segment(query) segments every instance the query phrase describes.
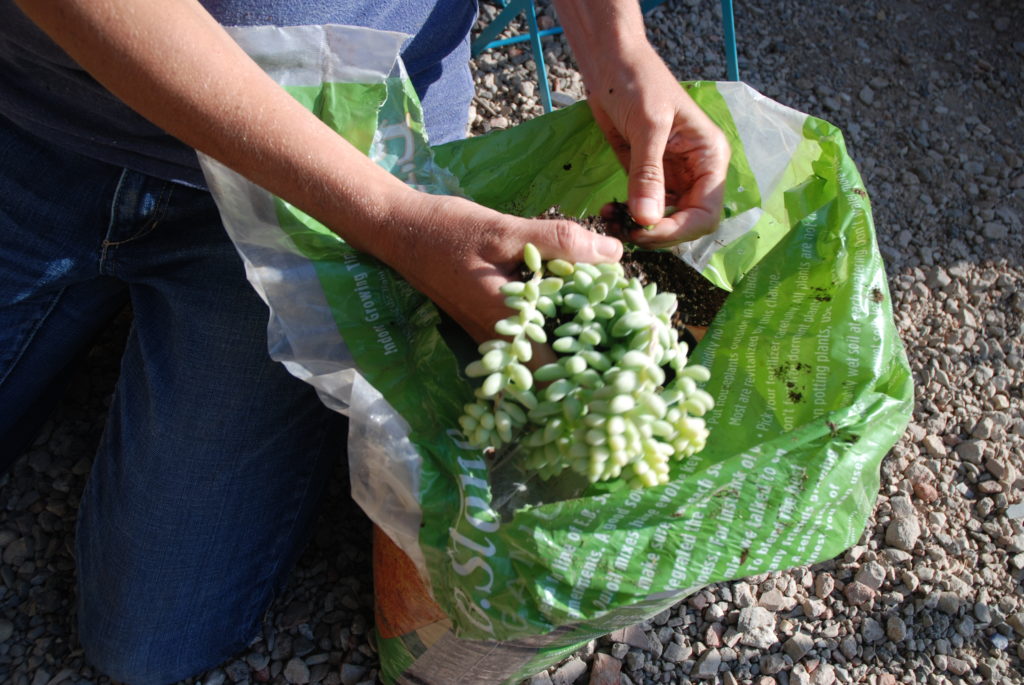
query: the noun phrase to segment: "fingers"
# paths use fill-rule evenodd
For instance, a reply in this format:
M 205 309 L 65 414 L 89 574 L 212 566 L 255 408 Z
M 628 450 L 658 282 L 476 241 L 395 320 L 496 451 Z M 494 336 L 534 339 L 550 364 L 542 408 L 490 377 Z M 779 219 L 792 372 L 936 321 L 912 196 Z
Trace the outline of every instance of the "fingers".
M 530 220 L 523 237 L 537 247 L 544 260 L 561 259 L 571 262 L 601 263 L 620 261 L 622 254 L 622 243 L 615 238 L 597 233 L 569 220 Z
M 646 247 L 663 247 L 701 237 L 714 231 L 719 222 L 723 204 L 730 152 L 730 148 L 723 134 L 709 122 L 710 128 L 702 135 L 700 147 L 681 142 L 681 136 L 675 135 L 669 140 L 665 163 L 669 169 L 668 173 L 677 180 L 678 189 L 670 193 L 666 200 L 676 207 L 671 215 L 658 220 L 649 231 L 634 231 L 631 237 L 634 241 Z
M 678 202 L 678 210 L 671 215 L 660 220 L 649 230 L 633 232 L 634 241 L 646 247 L 663 247 L 685 241 L 693 240 L 713 232 L 719 223 L 724 194 L 725 178 L 709 173 L 698 180 Z
M 663 159 L 670 129 L 668 125 L 661 125 L 652 121 L 642 128 L 643 133 L 630 141 L 628 200 L 630 212 L 635 220 L 642 225 L 654 225 L 662 218 L 664 211 L 665 179 Z

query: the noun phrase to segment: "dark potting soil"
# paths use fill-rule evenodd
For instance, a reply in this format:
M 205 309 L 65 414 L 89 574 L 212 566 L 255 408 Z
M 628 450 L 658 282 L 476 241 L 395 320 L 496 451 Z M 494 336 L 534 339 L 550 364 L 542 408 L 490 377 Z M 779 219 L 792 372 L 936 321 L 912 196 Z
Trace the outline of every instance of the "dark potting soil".
M 670 252 L 629 249 L 628 244 L 621 261 L 628 279 L 636 276 L 642 284 L 655 283 L 659 292 L 671 292 L 677 295 L 679 306 L 673 317 L 673 325 L 682 332 L 684 325 L 700 327 L 707 327 L 725 302 L 728 292 L 714 285 L 689 265 Z M 614 203 L 609 217 L 593 216 L 579 220 L 583 225 L 591 230 L 621 238 L 629 235 L 632 229 L 639 227 L 629 214 L 624 203 Z M 548 213 L 547 218 L 561 215 Z

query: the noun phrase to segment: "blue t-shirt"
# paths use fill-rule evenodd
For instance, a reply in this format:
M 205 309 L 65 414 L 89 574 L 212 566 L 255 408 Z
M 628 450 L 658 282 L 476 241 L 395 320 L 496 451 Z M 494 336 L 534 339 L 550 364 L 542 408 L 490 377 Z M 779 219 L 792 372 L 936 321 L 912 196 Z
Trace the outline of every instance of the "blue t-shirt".
M 88 75 L 21 12 L 12 0 L 0 0 L 0 114 L 24 129 L 87 156 L 169 180 L 202 187 L 204 183 L 194 151 L 135 113 Z M 204 7 L 225 26 L 341 24 L 398 31 L 413 35 L 402 48 L 402 58 L 423 104 L 427 128 L 432 144 L 464 137 L 473 84 L 469 68 L 469 32 L 477 14 L 476 0 L 202 0 Z

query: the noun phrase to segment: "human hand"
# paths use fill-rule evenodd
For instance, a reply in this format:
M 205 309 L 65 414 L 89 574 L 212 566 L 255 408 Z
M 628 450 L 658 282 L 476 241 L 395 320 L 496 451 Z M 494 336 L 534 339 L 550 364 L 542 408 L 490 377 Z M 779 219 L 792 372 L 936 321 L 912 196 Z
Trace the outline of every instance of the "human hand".
M 411 190 L 401 200 L 389 203 L 389 215 L 373 245 L 364 247 L 385 261 L 451 316 L 478 342 L 495 338 L 494 323 L 510 315 L 499 288 L 510 280 L 519 280 L 524 244 L 533 242 L 544 260 L 559 258 L 569 261 L 594 263 L 619 261 L 623 245 L 616 239 L 595 233 L 570 220 L 527 219 L 503 214 L 461 198 L 429 195 Z
M 721 211 L 730 149 L 725 136 L 693 101 L 653 50 L 645 48 L 630 59 L 603 68 L 587 99 L 595 119 L 629 176 L 628 205 L 633 218 L 648 229 L 635 229 L 625 238 L 645 247 L 665 247 L 710 233 L 717 227 Z M 666 207 L 675 207 L 670 216 L 663 216 Z

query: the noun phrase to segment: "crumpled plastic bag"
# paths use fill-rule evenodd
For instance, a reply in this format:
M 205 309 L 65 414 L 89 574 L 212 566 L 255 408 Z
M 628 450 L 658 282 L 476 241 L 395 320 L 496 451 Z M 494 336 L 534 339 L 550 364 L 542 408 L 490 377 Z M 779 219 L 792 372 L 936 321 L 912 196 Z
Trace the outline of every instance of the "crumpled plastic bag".
M 829 559 L 858 541 L 876 499 L 880 461 L 908 424 L 913 392 L 909 368 L 892 320 L 891 302 L 864 186 L 835 126 L 770 101 L 743 84 L 700 82 L 683 85 L 726 134 L 733 148 L 721 227 L 714 234 L 673 249 L 676 254 L 730 294 L 691 359 L 709 368 L 716 407 L 706 418 L 712 435 L 704 452 L 674 465 L 670 483 L 640 491 L 595 488 L 575 497 L 501 514 L 494 503 L 487 458 L 464 443 L 456 422 L 473 389 L 461 371 L 473 347 L 425 297 L 376 259 L 355 251 L 319 223 L 206 157 L 201 162 L 229 233 L 245 262 L 248 278 L 270 308 L 270 353 L 298 377 L 313 385 L 327 405 L 350 416 L 349 454 L 353 496 L 376 523 L 412 561 L 460 638 L 470 641 L 521 641 L 517 661 L 502 676 L 511 682 L 540 670 L 588 639 L 647 618 L 708 584 Z M 385 168 L 427 192 L 461 194 L 501 211 L 535 217 L 554 205 L 574 217 L 595 214 L 605 202 L 626 197 L 626 177 L 583 103 L 536 118 L 512 129 L 432 148 L 425 139 L 418 102 L 397 55 L 403 36 L 349 27 L 260 28 L 233 30 L 241 45 L 296 97 Z M 397 639 L 381 646 L 385 679 L 413 665 L 424 645 Z

